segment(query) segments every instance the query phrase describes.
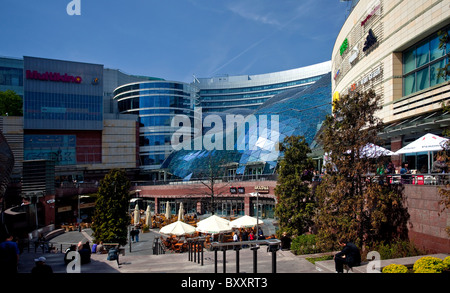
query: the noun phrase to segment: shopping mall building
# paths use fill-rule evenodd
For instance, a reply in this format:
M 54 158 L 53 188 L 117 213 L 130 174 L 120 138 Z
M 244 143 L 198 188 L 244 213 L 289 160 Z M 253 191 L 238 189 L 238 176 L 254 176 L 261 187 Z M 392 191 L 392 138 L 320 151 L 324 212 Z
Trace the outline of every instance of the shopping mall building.
M 149 202 L 155 211 L 164 210 L 168 201 L 175 213 L 181 201 L 192 211 L 204 211 L 209 191 L 198 180 L 209 176 L 213 165 L 221 187 L 216 203 L 217 213 L 253 214 L 255 186 L 261 189 L 261 203 L 267 205 L 258 210 L 269 213 L 275 204 L 275 171 L 280 155 L 275 145 L 289 135 L 303 135 L 309 144 L 314 144 L 314 138 L 324 118 L 331 110 L 331 97 L 372 89 L 382 97 L 382 110 L 377 114 L 387 126 L 379 136 L 384 140 L 384 145 L 394 151 L 425 133 L 441 134 L 450 124 L 448 114 L 441 111 L 441 103 L 449 98 L 449 81 L 436 75 L 437 69 L 448 63 L 447 53 L 450 46 L 440 49 L 438 31 L 449 31 L 450 19 L 449 6 L 443 1 L 403 1 L 361 0 L 353 2 L 352 8 L 335 42 L 330 61 L 300 68 L 265 74 L 195 78 L 190 84 L 158 78 L 133 76 L 95 64 L 30 57 L 0 59 L 0 90 L 13 89 L 24 98 L 24 117 L 2 117 L 2 130 L 16 154 L 16 174 L 20 174 L 25 162 L 41 159 L 49 159 L 55 162 L 55 178 L 58 183 L 69 181 L 98 181 L 110 168 L 119 167 L 128 170 L 137 194 Z M 174 150 L 171 139 L 180 128 L 172 123 L 175 116 L 186 116 L 193 127 L 198 109 L 203 110 L 202 122 L 209 115 L 220 117 L 225 125 L 227 116 L 256 117 L 257 124 L 247 126 L 243 132 L 233 131 L 234 149 L 207 149 L 202 143 L 200 148 Z M 402 160 L 407 160 L 412 168 L 418 168 L 425 163 L 425 156 L 408 155 L 394 159 L 399 166 Z M 203 128 L 200 134 L 210 134 L 211 129 Z M 236 148 L 240 141 L 244 141 L 244 149 Z M 194 141 L 195 129 L 188 131 Z M 256 147 L 248 147 L 251 140 Z M 244 193 L 232 192 L 245 189 Z M 320 169 L 320 158 L 316 165 Z
M 140 126 L 140 134 L 139 153 L 141 170 L 148 174 L 146 180 L 134 182 L 136 194 L 155 211 L 165 211 L 168 203 L 172 211 L 176 213 L 181 202 L 186 211 L 202 213 L 211 210 L 211 204 L 214 205 L 214 213 L 221 215 L 255 215 L 257 210 L 262 217 L 273 217 L 275 202 L 276 168 L 280 155 L 277 144 L 287 136 L 294 135 L 303 135 L 311 144 L 325 116 L 331 112 L 331 88 L 330 61 L 306 67 L 261 75 L 227 76 L 194 79 L 190 85 L 169 81 L 155 81 L 135 82 L 118 87 L 114 92 L 114 98 L 121 114 L 135 114 L 139 116 Z M 183 131 L 191 143 L 188 148 L 174 149 L 172 136 L 180 132 L 179 123 L 173 123 L 175 116 L 184 116 L 190 126 Z M 231 132 L 225 130 L 229 116 L 233 118 L 242 117 L 246 128 L 240 133 L 239 126 L 233 125 Z M 222 145 L 216 145 L 212 149 L 205 146 L 211 135 L 215 137 L 211 141 L 223 141 Z M 215 117 L 214 128 L 205 122 Z M 231 134 L 231 147 L 225 144 Z M 211 193 L 215 194 L 213 204 L 211 200 Z M 248 123 L 251 117 L 256 123 Z M 254 142 L 254 147 L 250 147 L 250 142 Z M 200 129 L 194 126 L 199 123 Z M 219 131 L 215 128 L 220 125 Z
M 271 73 L 254 75 L 242 75 L 234 76 L 224 75 L 207 78 L 194 78 L 193 84 L 199 89 L 200 105 L 205 113 L 210 112 L 220 112 L 232 109 L 240 109 L 255 110 L 270 98 L 287 90 L 298 88 L 304 88 L 312 84 L 318 80 L 325 74 L 330 72 L 331 61 L 326 62 L 294 69 Z
M 382 98 L 382 110 L 377 113 L 386 125 L 384 130 L 380 135 L 386 147 L 394 151 L 427 133 L 439 135 L 450 126 L 450 114 L 442 111 L 442 104 L 450 99 L 450 83 L 447 77 L 441 77 L 437 75 L 439 68 L 443 68 L 449 61 L 450 44 L 440 48 L 439 32 L 450 33 L 450 6 L 448 1 L 435 0 L 431 1 L 383 0 L 361 0 L 353 2 L 353 8 L 336 39 L 332 53 L 332 84 L 333 98 L 372 89 Z M 427 155 L 418 153 L 392 157 L 397 167 L 403 162 L 408 162 L 410 168 L 420 170 L 427 167 Z
M 254 214 L 258 202 L 260 216 L 272 217 L 275 204 L 274 188 L 276 184 L 275 169 L 280 155 L 276 146 L 277 142 L 292 134 L 303 135 L 311 142 L 325 116 L 330 113 L 330 61 L 301 68 L 259 75 L 217 77 L 196 79 L 191 84 L 158 78 L 129 75 L 97 64 L 25 56 L 21 58 L 0 58 L 0 91 L 13 90 L 23 98 L 23 117 L 3 116 L 0 120 L 0 129 L 6 138 L 15 156 L 12 184 L 25 201 L 38 204 L 32 206 L 38 210 L 38 224 L 76 221 L 79 214 L 83 220 L 92 213 L 93 202 L 84 195 L 78 204 L 78 196 L 96 192 L 99 180 L 112 168 L 121 168 L 127 171 L 137 196 L 151 206 L 152 211 L 165 211 L 168 202 L 174 214 L 182 201 L 187 212 L 204 212 L 210 209 L 210 191 L 197 180 L 204 179 L 212 160 L 221 167 L 216 184 L 215 213 L 228 215 Z M 200 109 L 204 109 L 203 122 L 209 114 L 225 119 L 229 115 L 257 118 L 258 122 L 234 138 L 233 144 L 250 137 L 256 144 L 256 148 L 249 148 L 247 143 L 243 149 L 208 150 L 204 148 L 174 151 L 170 140 L 179 127 L 172 124 L 173 117 L 183 115 L 193 123 Z M 221 107 L 209 103 L 220 101 Z M 205 128 L 200 131 L 204 134 L 209 130 Z M 269 136 L 261 135 L 265 130 Z

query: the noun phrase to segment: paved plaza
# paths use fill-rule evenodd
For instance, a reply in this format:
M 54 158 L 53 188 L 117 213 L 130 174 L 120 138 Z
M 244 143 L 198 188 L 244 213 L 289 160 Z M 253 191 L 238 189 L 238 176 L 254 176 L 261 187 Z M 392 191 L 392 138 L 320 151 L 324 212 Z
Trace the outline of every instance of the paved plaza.
M 203 265 L 197 257 L 195 261 L 189 259 L 189 254 L 168 252 L 158 255 L 153 255 L 153 241 L 155 237 L 160 238 L 157 228 L 147 233 L 140 233 L 139 242 L 133 242 L 131 248 L 127 245 L 125 249 L 125 255 L 119 255 L 119 265 L 114 261 L 109 261 L 106 254 L 92 254 L 90 263 L 81 265 L 81 273 L 203 273 L 215 273 L 216 268 L 215 253 L 205 249 L 203 256 Z M 40 249 L 34 250 L 34 248 L 27 249 L 20 255 L 19 266 L 19 273 L 29 273 L 34 266 L 34 259 L 44 255 L 47 260 L 47 264 L 51 266 L 55 273 L 67 273 L 67 267 L 64 262 L 64 255 L 63 251 L 71 244 L 88 241 L 92 242 L 92 230 L 86 229 L 80 232 L 76 231 L 66 232 L 52 239 L 51 243 L 59 251 L 55 253 L 43 253 Z M 334 273 L 334 260 L 324 261 L 313 264 L 305 259 L 313 255 L 295 255 L 291 251 L 277 250 L 276 255 L 276 273 Z M 227 250 L 225 256 L 225 266 L 223 261 L 225 254 L 221 251 L 217 251 L 217 273 L 236 273 L 236 252 L 232 250 Z M 256 269 L 257 273 L 273 273 L 273 257 L 272 252 L 267 251 L 267 246 L 261 246 L 257 251 L 257 261 Z M 239 273 L 254 273 L 254 252 L 248 248 L 239 250 Z M 392 263 L 410 265 L 419 257 L 411 257 L 407 258 L 381 261 L 382 266 Z M 353 269 L 353 273 L 367 273 L 367 264 Z M 445 258 L 448 254 L 436 254 L 437 257 Z
M 295 255 L 290 251 L 276 251 L 276 274 L 272 274 L 272 253 L 267 251 L 267 246 L 261 246 L 257 251 L 257 274 L 254 274 L 254 255 L 251 249 L 241 249 L 239 256 L 239 274 L 236 274 L 236 252 L 232 250 L 226 251 L 225 268 L 223 251 L 217 252 L 217 274 L 215 274 L 215 257 L 213 251 L 204 250 L 203 264 L 189 260 L 188 253 L 167 253 L 153 256 L 153 238 L 161 236 L 156 229 L 147 233 L 141 233 L 139 242 L 133 242 L 131 250 L 126 246 L 125 255 L 119 257 L 119 265 L 114 261 L 109 261 L 106 254 L 92 254 L 90 263 L 81 265 L 80 274 L 67 274 L 67 267 L 64 262 L 64 253 L 43 253 L 39 250 L 27 249 L 20 255 L 18 277 L 10 280 L 35 289 L 35 284 L 44 284 L 44 287 L 53 289 L 70 288 L 101 290 L 116 290 L 124 284 L 137 284 L 139 289 L 145 284 L 154 289 L 159 288 L 157 284 L 164 284 L 164 288 L 204 290 L 222 289 L 247 290 L 251 287 L 272 290 L 295 284 L 302 287 L 312 284 L 324 289 L 337 289 L 335 284 L 360 281 L 370 284 L 370 288 L 409 288 L 414 289 L 416 284 L 431 283 L 437 287 L 443 287 L 448 281 L 448 275 L 440 274 L 432 274 L 435 276 L 416 276 L 419 274 L 367 274 L 367 264 L 356 268 L 348 274 L 334 274 L 334 260 L 317 262 L 313 264 L 305 259 L 313 255 Z M 90 228 L 81 232 L 75 231 L 63 233 L 51 240 L 55 248 L 68 247 L 69 243 L 92 241 Z M 34 266 L 34 259 L 44 255 L 55 273 L 52 277 L 29 274 Z M 419 257 L 381 261 L 383 266 L 392 263 L 411 265 Z M 436 254 L 437 257 L 444 258 L 447 254 Z
M 188 253 L 173 253 L 169 252 L 159 255 L 153 255 L 153 239 L 160 236 L 157 230 L 140 234 L 139 242 L 133 242 L 130 250 L 129 246 L 125 246 L 125 255 L 119 255 L 119 267 L 116 261 L 107 261 L 107 254 L 91 254 L 91 263 L 81 265 L 81 273 L 215 273 L 215 256 L 213 251 L 204 250 L 202 266 L 197 257 L 196 262 L 190 261 Z M 300 273 L 319 272 L 313 264 L 306 260 L 305 256 L 296 256 L 292 252 L 279 250 L 276 255 L 276 273 Z M 38 248 L 36 252 L 31 246 L 29 251 L 25 250 L 20 256 L 19 267 L 19 272 L 24 273 L 30 272 L 34 264 L 34 259 L 44 255 L 47 259 L 47 263 L 53 268 L 54 273 L 66 273 L 66 266 L 63 260 L 64 254 L 59 252 L 55 253 L 43 253 Z M 66 232 L 52 239 L 51 242 L 58 251 L 67 248 L 70 243 L 76 244 L 80 242 L 92 241 L 90 228 L 80 232 L 76 231 Z M 257 252 L 257 273 L 272 273 L 272 253 L 267 251 L 267 246 L 260 246 Z M 253 273 L 253 251 L 249 249 L 241 249 L 239 255 L 239 273 Z M 225 273 L 236 273 L 236 251 L 228 250 L 225 256 Z M 217 273 L 224 273 L 223 258 L 223 251 L 218 251 L 217 256 Z

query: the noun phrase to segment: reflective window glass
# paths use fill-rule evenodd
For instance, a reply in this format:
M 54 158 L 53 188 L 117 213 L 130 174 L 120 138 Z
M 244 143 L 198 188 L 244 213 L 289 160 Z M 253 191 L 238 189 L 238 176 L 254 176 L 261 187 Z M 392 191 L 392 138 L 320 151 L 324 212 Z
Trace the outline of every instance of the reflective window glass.
M 417 78 L 417 87 L 416 89 L 417 91 L 422 90 L 429 87 L 430 86 L 429 71 L 429 67 L 427 67 L 423 69 L 419 71 L 418 71 L 416 76 Z
M 417 67 L 423 66 L 424 65 L 429 62 L 429 44 L 428 42 L 418 47 L 416 51 Z
M 439 58 L 444 56 L 445 54 L 444 50 L 440 49 L 439 50 L 439 45 L 440 41 L 438 36 L 430 41 L 430 61 L 433 61 Z
M 444 77 L 438 77 L 438 69 L 444 67 L 446 63 L 446 61 L 445 59 L 433 64 L 430 68 L 430 86 L 433 86 L 441 83 L 445 81 Z
M 415 52 L 414 48 L 403 53 L 404 72 L 405 73 L 407 73 L 415 69 L 416 68 L 415 59 Z
M 437 32 L 433 34 L 416 45 L 403 52 L 403 61 L 404 83 L 403 94 L 408 95 L 421 90 L 428 88 L 428 87 L 437 85 L 445 81 L 445 78 L 437 78 L 438 69 L 444 67 L 447 61 L 445 55 L 444 49 L 439 49 L 440 39 Z
M 414 73 L 404 78 L 404 95 L 408 95 L 414 92 L 415 92 L 415 75 Z

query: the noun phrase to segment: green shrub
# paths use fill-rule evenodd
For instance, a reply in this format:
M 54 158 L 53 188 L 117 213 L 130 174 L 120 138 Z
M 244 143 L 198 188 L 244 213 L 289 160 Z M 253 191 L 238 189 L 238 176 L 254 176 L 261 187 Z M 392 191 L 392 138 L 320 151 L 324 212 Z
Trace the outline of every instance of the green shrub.
M 413 267 L 414 273 L 440 273 L 444 270 L 446 269 L 446 265 L 444 263 L 442 259 L 436 257 L 426 256 L 428 257 L 423 257 L 419 259 L 415 262 Z
M 408 269 L 406 266 L 399 264 L 391 264 L 383 268 L 382 273 L 408 273 Z
M 450 256 L 446 256 L 448 257 L 444 258 L 443 263 L 446 267 L 446 270 L 450 270 Z
M 335 257 L 332 255 L 323 255 L 325 256 L 313 257 L 306 257 L 305 259 L 313 264 L 314 264 L 319 261 L 324 261 L 331 260 Z
M 299 255 L 316 253 L 320 252 L 316 244 L 316 239 L 315 235 L 311 234 L 303 234 L 305 235 L 296 236 L 298 237 L 294 238 L 291 244 L 291 251 L 295 254 Z
M 407 257 L 414 256 L 423 255 L 424 253 L 415 247 L 410 241 L 406 240 L 395 240 L 390 243 L 386 244 L 382 243 L 376 243 L 366 248 L 366 251 L 376 251 L 380 253 L 380 259 L 390 259 Z

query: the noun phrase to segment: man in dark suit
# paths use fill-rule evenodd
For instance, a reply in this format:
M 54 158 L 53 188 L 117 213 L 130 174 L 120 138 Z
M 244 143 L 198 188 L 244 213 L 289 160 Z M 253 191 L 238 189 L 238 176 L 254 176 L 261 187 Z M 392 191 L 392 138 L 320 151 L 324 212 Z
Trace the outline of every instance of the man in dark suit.
M 335 266 L 337 272 L 339 273 L 343 273 L 343 269 L 344 265 L 345 264 L 351 268 L 351 267 L 358 266 L 360 265 L 361 259 L 360 252 L 356 245 L 343 239 L 342 239 L 340 240 L 339 241 L 339 245 L 344 248 L 338 253 L 334 256 Z

